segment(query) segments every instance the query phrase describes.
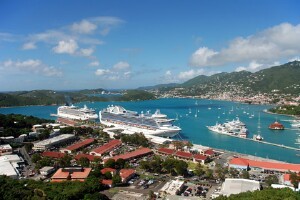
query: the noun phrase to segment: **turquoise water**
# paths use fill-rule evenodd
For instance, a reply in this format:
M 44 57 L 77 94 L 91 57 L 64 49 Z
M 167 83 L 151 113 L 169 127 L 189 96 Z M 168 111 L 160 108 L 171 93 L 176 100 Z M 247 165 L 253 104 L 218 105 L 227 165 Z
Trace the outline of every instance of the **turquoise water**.
M 273 131 L 268 129 L 269 124 L 273 123 L 277 119 L 287 128 L 291 128 L 289 122 L 283 121 L 292 119 L 291 117 L 268 114 L 261 111 L 271 106 L 259 105 L 249 105 L 226 101 L 206 100 L 184 99 L 164 99 L 136 102 L 109 102 L 79 103 L 78 106 L 86 105 L 99 111 L 111 104 L 121 105 L 127 109 L 140 112 L 150 110 L 153 114 L 156 109 L 160 109 L 162 113 L 166 114 L 171 118 L 178 116 L 178 120 L 174 123 L 181 127 L 182 131 L 180 134 L 181 138 L 189 140 L 194 143 L 217 148 L 273 159 L 296 163 L 300 163 L 300 157 L 296 156 L 299 152 L 259 143 L 210 132 L 205 126 L 214 125 L 217 121 L 221 123 L 227 120 L 231 120 L 238 116 L 247 126 L 250 132 L 248 137 L 252 137 L 257 131 L 258 117 L 259 112 L 261 116 L 261 132 L 265 141 L 276 143 L 299 148 L 295 141 L 300 131 L 291 130 L 277 131 Z M 42 118 L 55 119 L 55 117 L 50 117 L 50 113 L 56 113 L 57 106 L 28 106 L 26 107 L 0 108 L 0 112 L 5 114 L 14 113 L 37 116 Z M 251 114 L 255 114 L 252 119 L 248 118 Z M 231 109 L 235 110 L 229 114 Z M 194 116 L 197 111 L 197 117 Z M 191 115 L 189 112 L 191 109 Z

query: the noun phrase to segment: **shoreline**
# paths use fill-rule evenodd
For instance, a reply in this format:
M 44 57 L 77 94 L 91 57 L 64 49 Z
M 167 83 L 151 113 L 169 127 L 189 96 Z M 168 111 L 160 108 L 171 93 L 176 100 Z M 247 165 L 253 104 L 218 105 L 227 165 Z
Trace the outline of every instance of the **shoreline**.
M 264 113 L 275 115 L 287 116 L 292 117 L 298 119 L 299 117 L 300 116 L 294 115 L 285 114 L 275 113 L 271 112 L 267 110 L 263 110 Z

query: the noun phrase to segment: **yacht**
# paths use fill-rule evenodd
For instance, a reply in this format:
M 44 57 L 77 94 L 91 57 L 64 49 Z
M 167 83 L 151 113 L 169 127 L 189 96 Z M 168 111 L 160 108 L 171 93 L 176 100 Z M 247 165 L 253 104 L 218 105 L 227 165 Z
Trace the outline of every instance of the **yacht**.
M 113 126 L 127 131 L 128 132 L 136 132 L 140 133 L 141 132 L 145 134 L 166 137 L 172 137 L 178 134 L 181 130 L 181 128 L 172 124 L 175 119 L 167 119 L 167 115 L 160 113 L 160 110 L 158 110 L 152 115 L 149 110 L 145 115 L 142 111 L 141 115 L 134 111 L 127 110 L 120 106 L 115 106 L 111 105 L 99 112 L 100 123 L 109 126 Z
M 51 114 L 52 116 L 56 116 L 61 118 L 65 118 L 73 120 L 85 120 L 83 121 L 90 120 L 95 120 L 99 117 L 98 116 L 95 111 L 96 110 L 90 109 L 86 106 L 85 104 L 83 108 L 76 107 L 78 106 L 70 105 L 72 106 L 62 106 L 58 107 L 56 115 Z

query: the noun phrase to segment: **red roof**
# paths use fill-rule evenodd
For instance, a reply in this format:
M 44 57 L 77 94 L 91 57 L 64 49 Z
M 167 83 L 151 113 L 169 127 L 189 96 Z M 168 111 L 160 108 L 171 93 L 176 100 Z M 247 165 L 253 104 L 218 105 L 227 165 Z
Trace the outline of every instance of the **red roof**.
M 290 181 L 290 174 L 284 174 L 283 178 L 285 182 L 286 181 Z
M 78 180 L 78 178 L 81 182 L 82 181 L 88 177 L 89 173 L 90 173 L 92 168 L 83 168 L 83 171 L 81 172 L 74 172 L 72 173 L 68 172 L 64 172 L 63 173 L 62 168 L 61 168 L 56 171 L 56 172 L 52 177 L 52 181 L 55 182 L 55 179 L 60 179 L 67 180 L 68 176 L 72 177 L 71 178 L 71 180 Z
M 204 160 L 204 162 L 207 158 L 208 157 L 200 154 L 195 154 L 197 155 L 194 155 L 195 160 Z
M 277 129 L 275 128 L 280 129 L 284 129 L 284 126 L 280 123 L 276 121 L 277 122 L 275 122 L 268 127 L 271 129 Z
M 116 169 L 110 168 L 103 168 L 101 171 L 102 174 L 106 174 L 104 173 L 109 172 L 115 173 L 116 171 Z
M 205 151 L 204 150 L 204 154 L 212 156 L 210 155 L 214 155 L 215 151 L 214 153 L 213 149 L 209 149 Z
M 42 153 L 42 156 L 46 157 L 57 158 L 61 158 L 65 156 L 65 154 L 64 153 L 56 152 L 46 151 Z
M 76 143 L 65 148 L 66 149 L 71 151 L 76 150 L 80 148 L 88 145 L 94 142 L 96 140 L 92 138 L 88 139 L 87 139 L 83 141 Z
M 146 155 L 152 153 L 152 150 L 148 148 L 141 148 L 139 149 L 138 149 L 132 152 L 127 152 L 129 153 L 118 155 L 111 158 L 115 160 L 115 161 L 119 159 L 120 158 L 125 160 L 129 160 L 140 156 Z M 106 161 L 109 159 L 104 160 Z
M 193 154 L 191 153 L 181 151 L 177 151 L 175 155 L 179 157 L 186 158 L 192 158 Z
M 176 151 L 173 149 L 164 148 L 160 148 L 159 147 L 158 152 L 171 155 L 175 153 Z
M 119 140 L 112 140 L 108 143 L 104 144 L 104 145 L 92 150 L 91 152 L 94 152 L 98 154 L 102 154 L 106 152 L 111 150 L 117 146 L 121 145 L 123 143 Z
M 120 175 L 122 179 L 126 179 L 132 175 L 135 174 L 135 170 L 133 169 L 121 169 L 120 171 Z
M 102 184 L 107 185 L 112 185 L 113 181 L 112 183 L 112 180 L 104 179 L 103 181 L 102 179 Z
M 75 159 L 78 160 L 83 157 L 85 157 L 89 159 L 90 161 L 94 161 L 95 158 L 102 158 L 98 156 L 88 155 L 90 154 L 79 154 L 75 156 Z
M 249 164 L 249 167 L 256 167 L 268 170 L 285 171 L 287 171 L 300 172 L 300 164 L 296 164 L 284 163 L 275 162 L 259 161 L 242 158 L 234 158 L 230 160 L 229 164 L 233 165 L 237 165 L 246 166 Z

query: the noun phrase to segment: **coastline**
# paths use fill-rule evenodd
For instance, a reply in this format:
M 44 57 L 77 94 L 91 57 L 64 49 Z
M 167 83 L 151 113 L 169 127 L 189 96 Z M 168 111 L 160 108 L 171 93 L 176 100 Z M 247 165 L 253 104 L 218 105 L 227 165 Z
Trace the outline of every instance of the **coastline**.
M 292 117 L 297 119 L 300 117 L 295 115 L 284 114 L 274 113 L 267 110 L 263 110 L 264 113 L 275 115 L 287 116 Z

